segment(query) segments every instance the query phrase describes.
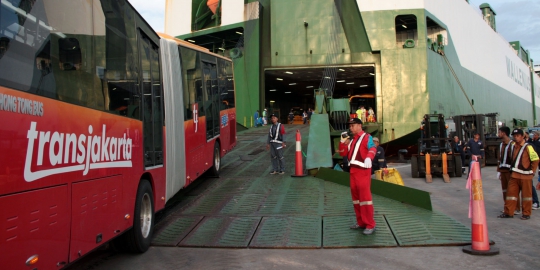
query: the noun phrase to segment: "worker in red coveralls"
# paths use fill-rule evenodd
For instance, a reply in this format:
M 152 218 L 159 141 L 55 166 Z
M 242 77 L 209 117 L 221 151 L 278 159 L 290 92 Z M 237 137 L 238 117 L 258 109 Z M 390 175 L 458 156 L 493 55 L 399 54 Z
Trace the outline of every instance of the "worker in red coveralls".
M 357 118 L 352 118 L 348 123 L 351 131 L 354 137 L 348 148 L 348 158 L 350 166 L 350 184 L 351 192 L 357 223 L 349 228 L 354 229 L 362 229 L 364 235 L 371 235 L 375 230 L 376 224 L 374 218 L 374 211 L 370 186 L 371 186 L 371 172 L 372 162 L 377 150 L 370 134 L 366 133 L 362 130 L 362 121 Z

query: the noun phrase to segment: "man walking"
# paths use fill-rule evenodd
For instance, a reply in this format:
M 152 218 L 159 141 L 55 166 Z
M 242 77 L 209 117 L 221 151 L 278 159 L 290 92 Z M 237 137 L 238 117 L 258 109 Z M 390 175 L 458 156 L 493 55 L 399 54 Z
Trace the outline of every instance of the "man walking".
M 293 124 L 294 122 L 294 114 L 293 109 L 291 109 L 288 115 L 289 119 L 289 124 Z
M 357 118 L 353 118 L 348 122 L 351 131 L 354 137 L 348 148 L 347 156 L 350 164 L 350 182 L 351 194 L 357 222 L 351 229 L 363 229 L 363 234 L 370 235 L 375 231 L 376 224 L 374 218 L 374 211 L 371 192 L 370 188 L 371 184 L 371 174 L 372 160 L 376 153 L 376 148 L 371 136 L 362 130 L 362 121 Z
M 267 120 L 268 112 L 266 108 L 264 108 L 262 115 L 263 113 L 263 126 L 266 126 L 268 123 L 268 118 Z
M 532 180 L 534 173 L 538 168 L 539 158 L 532 145 L 527 144 L 524 139 L 524 132 L 520 129 L 515 129 L 512 133 L 515 143 L 512 159 L 511 177 L 508 186 L 504 212 L 498 218 L 513 218 L 514 211 L 516 207 L 517 199 L 521 190 L 522 196 L 522 206 L 523 210 L 521 219 L 526 220 L 530 219 L 532 207 Z
M 466 145 L 467 150 L 470 155 L 470 161 L 468 165 L 469 167 L 469 171 L 467 175 L 470 174 L 470 164 L 473 159 L 473 156 L 475 156 L 479 159 L 484 159 L 484 145 L 482 141 L 480 139 L 480 134 L 477 132 L 475 132 L 472 139 L 470 139 Z
M 452 147 L 454 153 L 459 153 L 461 158 L 462 169 L 462 173 L 466 172 L 465 171 L 465 165 L 464 167 L 465 161 L 465 154 L 464 149 L 465 145 L 464 145 L 463 141 L 459 140 L 458 136 L 454 136 L 453 138 Z M 508 133 L 509 135 L 509 130 Z
M 283 149 L 286 145 L 284 140 L 285 130 L 283 125 L 278 122 L 278 118 L 275 114 L 271 114 L 270 116 L 272 124 L 270 128 L 269 133 L 267 140 L 267 144 L 266 149 L 269 150 L 270 148 L 271 159 L 273 170 L 270 174 L 284 174 L 285 168 L 285 162 L 284 158 Z

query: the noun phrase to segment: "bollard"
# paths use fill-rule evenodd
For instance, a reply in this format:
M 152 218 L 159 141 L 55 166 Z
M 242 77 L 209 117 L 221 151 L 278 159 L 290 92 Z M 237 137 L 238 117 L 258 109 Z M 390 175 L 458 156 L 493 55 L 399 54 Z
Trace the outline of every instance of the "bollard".
M 463 252 L 473 255 L 495 255 L 499 254 L 499 249 L 496 247 L 491 247 L 489 243 L 488 231 L 485 212 L 485 208 L 483 195 L 481 175 L 479 164 L 475 156 L 470 168 L 470 171 L 466 187 L 470 190 L 469 214 L 469 218 L 471 218 L 471 225 L 472 231 L 471 240 L 472 244 L 462 248 Z
M 299 131 L 300 130 L 297 130 L 296 137 L 296 147 L 295 166 L 295 174 L 291 176 L 294 177 L 303 177 L 308 175 L 304 172 L 302 159 L 301 140 L 301 135 Z

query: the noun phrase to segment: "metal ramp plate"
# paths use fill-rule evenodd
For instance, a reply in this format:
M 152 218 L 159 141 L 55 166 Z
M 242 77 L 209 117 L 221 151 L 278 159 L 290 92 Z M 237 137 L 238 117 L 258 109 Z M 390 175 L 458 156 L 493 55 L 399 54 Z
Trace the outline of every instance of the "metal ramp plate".
M 426 246 L 459 245 L 471 244 L 471 230 L 460 223 L 445 215 L 436 212 L 432 212 L 425 210 L 413 212 L 395 213 L 385 216 L 400 246 Z
M 182 240 L 178 246 L 215 247 L 234 247 L 238 248 L 243 247 L 247 247 L 260 221 L 260 217 L 206 217 L 187 237 Z
M 176 246 L 204 217 L 200 216 L 195 216 L 191 217 L 181 216 L 164 226 L 160 226 L 161 228 L 157 230 L 151 244 L 155 246 Z
M 321 248 L 321 236 L 322 232 L 320 216 L 305 216 L 301 217 L 264 217 L 249 247 L 252 248 Z
M 356 218 L 353 214 L 352 216 L 336 216 L 324 217 L 323 222 L 323 248 L 344 248 L 361 247 L 365 248 L 372 247 L 394 247 L 398 246 L 396 241 L 385 220 L 383 215 L 374 215 L 376 226 L 376 231 L 371 235 L 366 235 L 362 234 L 362 230 L 352 230 L 348 227 L 356 223 Z

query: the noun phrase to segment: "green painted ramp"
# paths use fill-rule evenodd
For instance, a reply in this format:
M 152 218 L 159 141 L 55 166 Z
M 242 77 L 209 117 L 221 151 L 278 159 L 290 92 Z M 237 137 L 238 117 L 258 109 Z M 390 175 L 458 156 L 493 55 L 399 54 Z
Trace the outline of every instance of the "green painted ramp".
M 330 127 L 329 121 L 328 114 L 313 114 L 311 118 L 308 141 L 307 155 L 306 160 L 306 169 L 331 168 L 333 167 L 331 148 L 330 133 L 329 127 Z

